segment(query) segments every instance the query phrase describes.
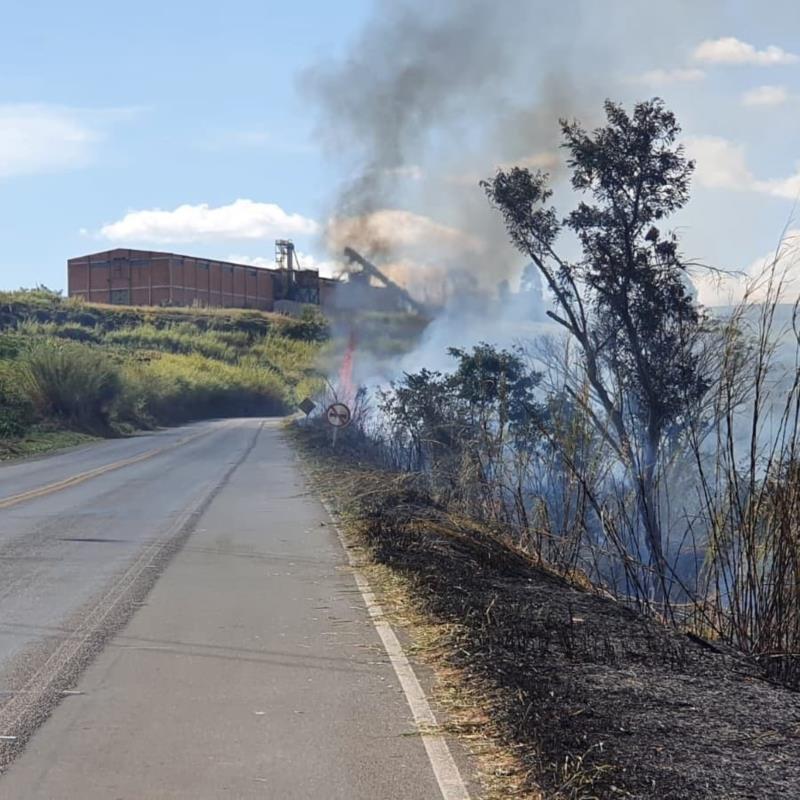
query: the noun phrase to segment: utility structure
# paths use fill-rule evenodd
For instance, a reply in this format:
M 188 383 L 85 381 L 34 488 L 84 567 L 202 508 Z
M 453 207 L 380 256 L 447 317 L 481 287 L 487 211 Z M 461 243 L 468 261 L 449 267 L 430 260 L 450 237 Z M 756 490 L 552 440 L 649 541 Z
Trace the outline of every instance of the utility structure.
M 69 259 L 67 263 L 69 297 L 81 297 L 88 302 L 122 305 L 231 307 L 272 310 L 275 298 L 273 271 L 255 266 L 167 252 L 117 248 Z
M 292 240 L 282 239 L 275 240 L 275 264 L 278 269 L 284 269 L 290 272 L 294 271 L 294 267 L 296 260 L 295 246 Z
M 361 269 L 356 272 L 350 272 L 350 281 L 361 281 L 366 285 L 373 278 L 381 284 L 394 305 L 398 308 L 404 308 L 425 317 L 427 311 L 426 307 L 412 297 L 408 292 L 393 281 L 387 276 L 375 265 L 352 248 L 344 247 L 344 255 L 351 264 L 357 264 Z
M 275 243 L 275 263 L 277 268 L 274 272 L 274 292 L 277 309 L 289 311 L 292 307 L 280 302 L 320 305 L 320 280 L 317 270 L 301 270 L 293 241 L 286 239 L 277 239 Z
M 367 308 L 388 311 L 404 311 L 429 316 L 429 311 L 373 264 L 350 247 L 343 254 L 353 266 L 349 281 L 320 277 L 317 269 L 302 269 L 293 241 L 279 238 L 275 243 L 275 267 L 264 267 L 167 252 L 119 248 L 68 259 L 68 295 L 95 303 L 141 306 L 185 306 L 247 308 L 299 315 L 307 305 L 319 305 L 325 310 L 348 312 Z

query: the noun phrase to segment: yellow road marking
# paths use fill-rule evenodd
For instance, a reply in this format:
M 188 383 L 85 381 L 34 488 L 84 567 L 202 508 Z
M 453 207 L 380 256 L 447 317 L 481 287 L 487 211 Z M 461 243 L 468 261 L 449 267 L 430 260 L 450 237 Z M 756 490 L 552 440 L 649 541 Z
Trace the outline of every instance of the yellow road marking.
M 202 432 L 178 441 L 173 444 L 158 448 L 133 457 L 108 464 L 79 474 L 66 479 L 6 498 L 0 499 L 0 509 L 4 509 L 26 501 L 45 496 L 78 485 L 95 477 L 147 460 L 165 452 L 169 451 L 209 434 L 210 430 Z

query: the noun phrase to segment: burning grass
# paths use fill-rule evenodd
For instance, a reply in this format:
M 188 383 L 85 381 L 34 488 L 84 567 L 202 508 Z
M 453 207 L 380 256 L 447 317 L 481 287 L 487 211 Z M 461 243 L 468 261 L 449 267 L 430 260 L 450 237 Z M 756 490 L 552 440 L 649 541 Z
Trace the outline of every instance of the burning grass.
M 296 434 L 304 453 L 326 468 L 315 473 L 321 490 L 331 495 L 343 510 L 348 530 L 366 547 L 373 561 L 394 575 L 414 613 L 411 621 L 425 632 L 422 649 L 434 658 L 444 690 L 457 699 L 456 730 L 462 723 L 475 744 L 488 741 L 494 773 L 493 797 L 544 797 L 559 800 L 585 800 L 617 797 L 651 799 L 792 797 L 800 793 L 800 695 L 768 681 L 760 667 L 726 647 L 681 634 L 614 601 L 557 576 L 514 547 L 501 528 L 493 529 L 457 514 L 432 500 L 416 477 L 371 470 L 339 455 L 332 470 L 331 454 L 309 428 Z

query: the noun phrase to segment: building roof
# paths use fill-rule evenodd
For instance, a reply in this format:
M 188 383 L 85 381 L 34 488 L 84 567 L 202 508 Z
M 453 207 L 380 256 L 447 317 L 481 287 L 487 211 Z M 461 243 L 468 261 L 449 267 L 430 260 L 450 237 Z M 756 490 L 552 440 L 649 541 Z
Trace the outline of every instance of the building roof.
M 198 256 L 162 251 L 143 250 L 130 248 L 115 248 L 110 250 L 100 251 L 68 259 L 68 263 L 99 260 L 118 257 L 149 259 L 158 258 L 177 258 L 221 264 L 249 269 L 258 269 L 270 272 L 276 272 L 281 271 L 276 267 L 265 267 L 260 265 L 239 263 L 217 258 L 210 258 L 206 256 Z M 297 269 L 296 272 L 309 272 L 318 273 L 318 270 L 310 269 Z

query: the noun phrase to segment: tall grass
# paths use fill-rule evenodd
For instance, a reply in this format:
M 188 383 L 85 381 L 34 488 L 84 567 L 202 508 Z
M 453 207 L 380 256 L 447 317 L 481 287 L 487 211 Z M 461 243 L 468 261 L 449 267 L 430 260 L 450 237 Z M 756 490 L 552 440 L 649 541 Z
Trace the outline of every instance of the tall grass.
M 183 354 L 152 351 L 131 354 L 51 337 L 31 341 L 13 361 L 6 362 L 0 378 L 4 385 L 15 386 L 17 396 L 29 404 L 39 418 L 56 420 L 73 429 L 102 433 L 129 427 L 146 427 L 211 417 L 228 416 L 274 415 L 284 413 L 295 401 L 294 385 L 286 377 L 253 356 L 232 364 L 197 353 Z M 10 423 L 12 416 L 22 422 L 20 415 L 11 415 L 9 402 L 4 401 L 7 436 L 19 430 Z M 295 375 L 303 370 L 297 366 Z
M 321 384 L 316 365 L 324 319 L 288 320 L 255 312 L 105 308 L 72 303 L 46 291 L 6 293 L 0 300 L 0 438 L 21 437 L 34 424 L 45 423 L 105 435 L 137 428 L 171 424 L 207 417 L 282 414 L 306 395 L 315 393 Z
M 30 398 L 20 384 L 20 376 L 17 364 L 9 359 L 3 357 L 0 350 L 0 439 L 21 437 L 35 420 L 36 412 Z
M 171 324 L 160 328 L 148 323 L 143 325 L 127 327 L 107 332 L 103 340 L 109 344 L 122 346 L 132 349 L 151 349 L 174 353 L 194 354 L 198 353 L 210 358 L 230 362 L 235 361 L 249 346 L 251 342 L 247 333 L 239 331 L 224 331 L 214 330 L 198 331 L 196 327 L 188 323 Z
M 704 558 L 694 614 L 699 625 L 764 662 L 774 676 L 800 686 L 800 301 L 786 303 L 793 264 L 781 253 L 749 287 L 742 302 L 732 312 L 727 323 L 729 342 L 713 399 L 716 413 L 713 446 L 697 441 L 695 446 L 700 504 L 697 523 L 704 533 Z M 749 345 L 745 351 L 737 346 L 743 336 Z
M 125 390 L 123 399 L 116 411 L 121 420 L 135 424 L 173 424 L 189 420 L 220 416 L 263 416 L 281 414 L 288 408 L 286 385 L 277 374 L 254 363 L 231 365 L 199 354 L 183 355 L 156 354 L 150 359 L 126 364 L 123 373 Z
M 70 426 L 88 430 L 109 429 L 111 410 L 122 391 L 122 381 L 119 371 L 108 358 L 87 346 L 50 339 L 31 342 L 22 353 L 16 368 L 20 386 L 40 415 L 58 418 Z
M 800 300 L 790 279 L 797 264 L 782 250 L 765 272 L 751 282 L 737 307 L 710 317 L 697 351 L 711 387 L 695 408 L 679 421 L 656 462 L 654 511 L 665 534 L 666 586 L 658 586 L 637 507 L 638 492 L 620 453 L 604 434 L 602 412 L 589 391 L 581 365 L 568 348 L 532 346 L 529 367 L 545 373 L 540 396 L 545 408 L 531 426 L 512 434 L 505 425 L 509 414 L 503 398 L 494 406 L 468 400 L 433 372 L 406 376 L 369 412 L 339 438 L 340 453 L 352 442 L 362 458 L 373 454 L 385 467 L 418 472 L 437 501 L 496 524 L 519 546 L 562 573 L 581 577 L 613 595 L 694 633 L 719 639 L 760 660 L 774 677 L 800 688 Z M 508 375 L 498 385 L 510 386 Z
M 323 388 L 324 382 L 320 374 L 320 363 L 322 351 L 318 342 L 291 339 L 271 334 L 252 347 L 243 363 L 255 367 L 266 368 L 277 374 L 291 390 L 289 398 L 293 405 L 307 396 L 315 395 Z

